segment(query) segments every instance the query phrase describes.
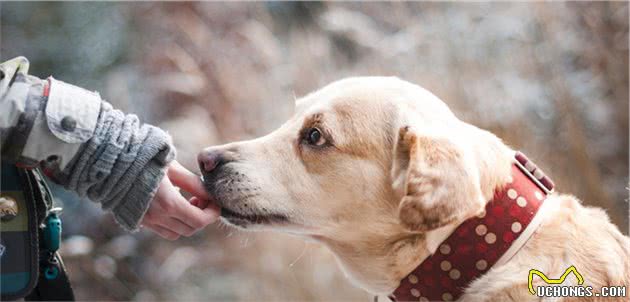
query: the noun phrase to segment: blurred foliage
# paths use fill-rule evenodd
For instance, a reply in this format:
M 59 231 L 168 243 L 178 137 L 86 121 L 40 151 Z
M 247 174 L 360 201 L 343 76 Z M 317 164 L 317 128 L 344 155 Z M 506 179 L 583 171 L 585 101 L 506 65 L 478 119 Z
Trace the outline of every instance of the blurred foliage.
M 317 2 L 221 3 L 97 3 L 65 2 L 9 3 L 0 3 L 0 60 L 24 54 L 31 62 L 31 73 L 44 78 L 49 75 L 97 91 L 116 106 L 171 131 L 177 145 L 180 161 L 194 169 L 196 152 L 205 146 L 263 135 L 280 125 L 292 112 L 294 99 L 337 79 L 353 75 L 393 75 L 420 84 L 442 98 L 460 118 L 497 134 L 513 147 L 524 151 L 548 172 L 557 183 L 559 191 L 573 193 L 588 205 L 604 207 L 623 232 L 628 233 L 628 3 L 321 3 Z M 212 226 L 198 236 L 169 243 L 145 232 L 125 234 L 93 205 L 57 188 L 58 199 L 64 201 L 65 256 L 79 299 L 152 300 L 366 300 L 368 295 L 349 284 L 338 270 L 331 255 L 322 247 L 283 235 L 242 233 L 228 228 Z

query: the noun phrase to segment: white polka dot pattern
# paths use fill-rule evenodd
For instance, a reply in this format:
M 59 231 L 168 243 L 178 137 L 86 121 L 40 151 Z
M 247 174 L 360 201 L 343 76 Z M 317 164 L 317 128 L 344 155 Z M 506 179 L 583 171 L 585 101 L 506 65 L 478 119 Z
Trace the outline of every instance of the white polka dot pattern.
M 517 233 L 521 231 L 522 230 L 522 226 L 521 223 L 517 222 L 514 222 L 511 226 L 511 231 L 515 233 Z
M 522 208 L 526 206 L 527 204 L 527 202 L 525 198 L 521 196 L 519 197 L 518 197 L 516 201 L 518 206 L 522 207 Z
M 485 225 L 481 224 L 475 228 L 476 235 L 482 236 L 486 234 L 487 232 L 487 227 Z
M 512 199 L 515 199 L 518 195 L 516 191 L 517 190 L 511 189 L 509 189 L 507 193 L 508 197 Z
M 485 236 L 484 240 L 489 244 L 494 244 L 496 241 L 496 235 L 493 233 L 489 233 Z
M 410 291 L 412 295 L 413 296 L 417 298 L 420 297 L 420 293 L 417 289 L 414 288 Z
M 410 283 L 415 284 L 419 283 L 418 282 L 418 280 L 417 276 L 416 276 L 412 274 L 410 275 L 409 275 L 408 279 Z
M 460 271 L 456 269 L 452 269 L 449 273 L 449 277 L 452 279 L 456 280 L 460 278 L 461 274 L 461 272 Z
M 445 260 L 441 262 L 440 266 L 443 271 L 449 271 L 452 267 L 451 263 L 448 261 Z
M 443 244 L 441 245 L 440 246 L 440 251 L 441 253 L 446 255 L 450 253 L 451 249 L 449 245 L 447 244 Z
M 486 269 L 488 264 L 487 261 L 483 260 L 478 260 L 475 265 L 478 270 L 484 270 Z
M 472 281 L 487 272 L 525 231 L 539 207 L 545 200 L 547 192 L 553 188 L 553 183 L 536 165 L 529 163 L 522 154 L 517 159 L 521 166 L 514 164 L 512 168 L 512 177 L 509 183 L 495 193 L 494 198 L 487 203 L 484 211 L 460 224 L 438 247 L 437 251 L 424 260 L 415 270 L 404 278 L 394 293 L 395 301 L 414 301 L 457 300 Z M 523 170 L 525 166 L 531 170 L 531 174 Z

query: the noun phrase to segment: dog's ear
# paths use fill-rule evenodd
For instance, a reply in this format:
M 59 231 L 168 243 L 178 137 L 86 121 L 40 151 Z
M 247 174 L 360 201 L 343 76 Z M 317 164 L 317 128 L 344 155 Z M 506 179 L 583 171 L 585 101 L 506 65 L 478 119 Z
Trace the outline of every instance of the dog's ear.
M 414 232 L 426 232 L 475 215 L 482 212 L 485 204 L 480 188 L 478 168 L 467 157 L 462 148 L 457 146 L 451 139 L 447 137 L 420 135 L 414 129 L 407 126 L 400 129 L 394 152 L 394 159 L 392 172 L 393 186 L 398 195 L 402 197 L 398 207 L 398 215 L 403 226 Z

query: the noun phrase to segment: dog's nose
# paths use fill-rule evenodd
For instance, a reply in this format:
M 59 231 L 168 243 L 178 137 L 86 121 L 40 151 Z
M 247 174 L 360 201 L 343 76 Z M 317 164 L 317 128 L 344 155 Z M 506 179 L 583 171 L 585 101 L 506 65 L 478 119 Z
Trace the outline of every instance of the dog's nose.
M 218 149 L 206 149 L 198 154 L 198 161 L 200 169 L 205 172 L 211 172 L 214 170 L 224 162 L 223 152 Z

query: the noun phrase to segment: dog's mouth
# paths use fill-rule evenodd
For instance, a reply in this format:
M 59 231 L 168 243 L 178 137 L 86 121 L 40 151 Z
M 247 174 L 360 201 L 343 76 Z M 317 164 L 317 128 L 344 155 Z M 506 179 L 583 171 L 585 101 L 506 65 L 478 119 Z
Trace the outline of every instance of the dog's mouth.
M 287 216 L 280 214 L 249 214 L 239 213 L 225 207 L 221 207 L 221 217 L 226 221 L 231 224 L 241 227 L 245 228 L 250 225 L 256 225 L 285 224 L 289 222 L 289 220 Z
M 225 222 L 232 225 L 244 228 L 248 226 L 261 225 L 285 225 L 289 223 L 289 217 L 283 214 L 279 214 L 263 208 L 259 210 L 255 205 L 255 200 L 258 196 L 251 187 L 246 185 L 250 182 L 243 175 L 232 171 L 228 166 L 223 165 L 221 169 L 212 173 L 207 173 L 202 170 L 203 179 L 202 180 L 208 192 L 215 200 L 221 208 L 221 216 Z

